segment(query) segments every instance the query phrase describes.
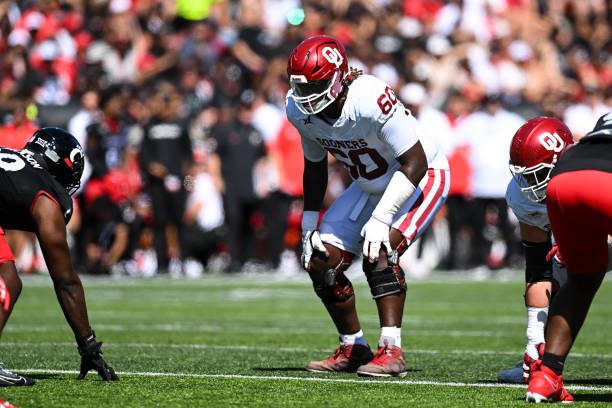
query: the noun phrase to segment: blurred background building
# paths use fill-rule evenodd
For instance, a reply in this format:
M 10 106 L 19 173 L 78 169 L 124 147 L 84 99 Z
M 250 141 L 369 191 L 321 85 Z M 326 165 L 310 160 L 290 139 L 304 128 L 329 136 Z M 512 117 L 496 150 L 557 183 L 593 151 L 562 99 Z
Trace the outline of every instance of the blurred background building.
M 37 126 L 67 127 L 85 146 L 88 160 L 84 183 L 74 202 L 79 210 L 69 226 L 76 266 L 84 273 L 149 276 L 158 272 L 194 276 L 206 271 L 296 271 L 299 256 L 302 158 L 299 136 L 284 117 L 284 99 L 287 91 L 286 60 L 293 47 L 308 35 L 325 34 L 336 36 L 346 45 L 350 65 L 386 80 L 450 158 L 453 183 L 448 204 L 422 241 L 409 250 L 407 268 L 418 274 L 433 269 L 515 266 L 519 249 L 515 222 L 502 199 L 510 174 L 507 168 L 508 142 L 522 121 L 538 114 L 562 118 L 578 138 L 588 132 L 601 114 L 612 109 L 612 65 L 611 0 L 168 0 L 28 0 L 0 2 L 0 144 L 19 149 Z M 9 235 L 23 273 L 44 269 L 34 242 L 26 233 Z M 349 181 L 340 164 L 331 162 L 327 203 L 344 190 Z

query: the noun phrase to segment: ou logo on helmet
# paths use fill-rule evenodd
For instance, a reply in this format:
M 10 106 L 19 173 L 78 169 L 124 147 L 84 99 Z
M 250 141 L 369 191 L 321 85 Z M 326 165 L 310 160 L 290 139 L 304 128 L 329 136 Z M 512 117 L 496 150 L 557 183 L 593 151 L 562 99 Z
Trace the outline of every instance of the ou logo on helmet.
M 538 139 L 542 146 L 546 149 L 553 152 L 558 153 L 562 151 L 565 146 L 565 143 L 561 137 L 555 132 L 553 133 L 545 132 L 540 135 Z
M 334 48 L 327 46 L 321 50 L 323 56 L 329 63 L 334 64 L 339 69 L 343 62 L 343 57 L 337 48 Z

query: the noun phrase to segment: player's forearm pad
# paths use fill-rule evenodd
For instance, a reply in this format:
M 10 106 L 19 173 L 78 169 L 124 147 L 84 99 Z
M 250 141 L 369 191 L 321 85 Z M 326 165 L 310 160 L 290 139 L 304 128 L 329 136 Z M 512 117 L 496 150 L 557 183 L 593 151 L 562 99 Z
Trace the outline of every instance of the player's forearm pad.
M 392 225 L 393 216 L 398 212 L 401 207 L 416 190 L 416 188 L 412 182 L 407 178 L 405 174 L 400 171 L 396 171 L 393 175 L 379 202 L 373 212 L 371 216 L 388 225 Z

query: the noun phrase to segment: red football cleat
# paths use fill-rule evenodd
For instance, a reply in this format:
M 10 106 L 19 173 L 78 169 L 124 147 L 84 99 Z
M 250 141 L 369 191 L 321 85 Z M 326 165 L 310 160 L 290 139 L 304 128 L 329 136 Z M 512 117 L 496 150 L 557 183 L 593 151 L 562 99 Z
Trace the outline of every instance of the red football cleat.
M 9 402 L 8 401 L 0 400 L 0 408 L 18 408 L 18 407 L 13 405 Z
M 384 377 L 403 377 L 407 375 L 407 371 L 405 369 L 405 363 L 403 350 L 396 346 L 390 346 L 386 345 L 380 347 L 372 360 L 367 364 L 363 365 L 357 369 L 357 374 L 361 376 Z
M 570 403 L 574 401 L 574 398 L 567 391 L 564 386 L 562 375 L 557 375 L 549 368 L 538 361 L 532 371 L 526 395 L 526 401 L 538 403 L 543 402 L 557 402 Z
M 545 347 L 545 343 L 540 343 L 535 346 L 537 350 L 538 354 L 538 358 L 536 359 L 531 358 L 527 353 L 524 354 L 523 365 L 523 383 L 529 383 L 530 375 L 535 369 L 537 363 L 542 357 L 544 353 Z
M 312 361 L 307 365 L 306 370 L 312 372 L 353 372 L 362 365 L 367 363 L 373 358 L 373 354 L 369 346 L 365 346 L 358 344 L 353 345 L 340 345 L 336 350 L 333 355 L 324 360 L 318 361 Z

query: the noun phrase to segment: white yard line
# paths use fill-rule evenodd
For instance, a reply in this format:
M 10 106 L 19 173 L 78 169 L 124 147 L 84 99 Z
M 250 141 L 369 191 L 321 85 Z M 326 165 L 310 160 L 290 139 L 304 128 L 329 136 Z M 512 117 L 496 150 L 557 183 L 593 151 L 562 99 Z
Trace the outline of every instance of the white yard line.
M 104 348 L 163 348 L 192 350 L 196 349 L 207 350 L 226 350 L 245 351 L 295 353 L 323 353 L 333 351 L 331 347 L 323 349 L 311 348 L 274 347 L 264 346 L 232 345 L 190 344 L 169 344 L 147 343 L 105 343 Z M 516 355 L 518 359 L 521 357 L 521 350 L 510 351 L 453 349 L 444 350 L 438 349 L 410 349 L 408 348 L 404 350 L 406 354 L 414 354 L 443 355 L 453 354 L 472 355 Z M 0 347 L 29 347 L 36 346 L 59 347 L 75 347 L 75 343 L 65 342 L 1 342 Z M 571 352 L 570 357 L 574 358 L 589 358 L 612 359 L 612 354 L 575 353 Z
M 301 381 L 326 382 L 368 384 L 383 384 L 386 386 L 390 384 L 399 385 L 425 385 L 455 387 L 505 388 L 513 388 L 524 389 L 525 385 L 517 384 L 487 383 L 440 382 L 436 381 L 406 380 L 402 379 L 392 380 L 354 379 L 311 377 L 269 376 L 241 375 L 237 374 L 206 374 L 184 373 L 144 372 L 117 372 L 118 375 L 150 377 L 166 377 L 199 378 L 234 379 L 265 380 Z M 50 374 L 78 374 L 78 371 L 72 370 L 28 369 L 10 369 L 16 372 Z M 580 391 L 597 391 L 608 392 L 612 391 L 612 386 L 594 386 L 572 385 L 571 384 L 566 387 L 571 390 Z

